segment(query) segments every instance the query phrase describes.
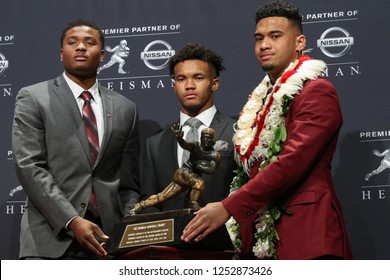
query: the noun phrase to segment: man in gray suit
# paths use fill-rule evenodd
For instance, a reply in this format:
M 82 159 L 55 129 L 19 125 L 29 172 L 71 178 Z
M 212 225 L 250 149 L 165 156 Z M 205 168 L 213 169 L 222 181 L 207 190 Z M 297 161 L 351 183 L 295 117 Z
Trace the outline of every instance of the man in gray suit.
M 190 129 L 186 124 L 187 119 L 195 118 L 201 121 L 198 128 L 199 142 L 202 129 L 209 127 L 213 128 L 216 134 L 216 148 L 221 156 L 221 161 L 215 173 L 211 175 L 202 174 L 205 181 L 205 187 L 198 200 L 199 205 L 203 206 L 209 202 L 217 201 L 228 196 L 230 187 L 236 165 L 234 161 L 232 139 L 235 120 L 225 116 L 214 107 L 214 92 L 219 88 L 219 73 L 225 69 L 222 64 L 223 59 L 213 51 L 197 44 L 188 44 L 171 58 L 169 63 L 170 73 L 174 81 L 174 89 L 181 107 L 179 124 L 183 129 L 185 139 Z M 183 150 L 178 143 L 174 134 L 169 126 L 159 133 L 147 139 L 145 149 L 141 193 L 142 199 L 163 191 L 173 179 L 174 173 L 182 164 Z M 172 210 L 189 207 L 189 196 L 191 188 L 189 190 L 180 194 L 173 198 L 149 208 L 143 209 L 141 213 Z
M 108 256 L 103 246 L 109 238 L 105 233 L 110 233 L 115 223 L 120 221 L 124 213 L 139 199 L 139 146 L 138 113 L 135 104 L 119 94 L 99 85 L 96 76 L 97 69 L 104 56 L 104 35 L 96 24 L 87 20 L 80 19 L 69 23 L 62 33 L 60 56 L 64 66 L 64 73 L 55 79 L 43 82 L 23 88 L 17 95 L 13 127 L 12 143 L 17 176 L 28 197 L 21 223 L 20 252 L 19 257 L 23 259 L 39 258 L 48 259 L 94 259 Z M 84 91 L 88 91 L 92 97 L 88 100 L 82 99 Z M 87 112 L 83 111 L 86 105 L 90 106 Z M 86 124 L 87 119 L 91 124 Z

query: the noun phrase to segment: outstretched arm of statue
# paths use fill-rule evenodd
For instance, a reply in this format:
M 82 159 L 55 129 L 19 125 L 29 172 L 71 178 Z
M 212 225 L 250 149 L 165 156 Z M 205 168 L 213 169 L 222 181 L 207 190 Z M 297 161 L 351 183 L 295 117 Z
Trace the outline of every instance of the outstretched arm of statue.
M 176 123 L 171 128 L 171 129 L 175 135 L 177 141 L 182 148 L 190 151 L 192 150 L 194 146 L 193 144 L 188 142 L 183 138 L 184 132 L 182 131 L 182 127 L 180 124 Z
M 115 46 L 114 48 L 109 47 L 111 46 L 107 46 L 106 45 L 105 50 L 109 52 L 114 52 L 118 47 L 119 46 Z
M 182 126 L 178 123 L 176 123 L 172 125 L 171 129 L 173 133 L 174 133 L 177 140 L 182 139 L 184 134 L 183 130 L 182 132 Z
M 382 156 L 388 155 L 390 150 L 388 149 L 384 151 L 382 153 L 378 151 L 380 150 L 375 150 L 374 149 L 373 154 L 379 157 L 384 157 Z

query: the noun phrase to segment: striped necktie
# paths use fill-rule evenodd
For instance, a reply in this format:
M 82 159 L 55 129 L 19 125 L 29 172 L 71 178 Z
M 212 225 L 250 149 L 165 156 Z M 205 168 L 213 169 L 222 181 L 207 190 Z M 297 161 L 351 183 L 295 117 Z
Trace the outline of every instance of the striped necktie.
M 87 136 L 89 144 L 90 150 L 90 157 L 93 166 L 95 164 L 99 151 L 99 142 L 96 118 L 91 106 L 91 99 L 94 99 L 89 91 L 85 91 L 79 96 L 84 100 L 84 104 L 82 110 L 83 121 Z M 99 217 L 99 212 L 97 204 L 96 197 L 94 190 L 92 189 L 89 200 L 88 211 L 95 217 Z
M 84 104 L 82 109 L 82 113 L 84 125 L 88 139 L 90 150 L 90 156 L 92 163 L 93 164 L 94 164 L 98 155 L 99 151 L 99 142 L 97 126 L 95 115 L 92 109 L 91 104 L 91 99 L 94 99 L 89 91 L 85 91 L 79 96 L 84 100 Z

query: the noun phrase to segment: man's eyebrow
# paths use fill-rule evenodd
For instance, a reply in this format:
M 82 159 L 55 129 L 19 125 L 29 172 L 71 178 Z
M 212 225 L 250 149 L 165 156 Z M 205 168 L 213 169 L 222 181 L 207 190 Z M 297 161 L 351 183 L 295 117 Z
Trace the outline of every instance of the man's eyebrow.
M 272 30 L 267 33 L 269 34 L 280 34 L 285 33 L 281 30 L 277 29 L 276 30 Z M 256 37 L 260 36 L 264 36 L 263 33 L 257 32 L 252 36 Z
M 67 37 L 64 39 L 80 39 L 80 38 L 79 36 L 73 35 Z M 84 36 L 86 37 L 81 37 L 83 39 L 88 39 L 86 40 L 91 39 L 95 39 L 95 37 L 93 36 Z

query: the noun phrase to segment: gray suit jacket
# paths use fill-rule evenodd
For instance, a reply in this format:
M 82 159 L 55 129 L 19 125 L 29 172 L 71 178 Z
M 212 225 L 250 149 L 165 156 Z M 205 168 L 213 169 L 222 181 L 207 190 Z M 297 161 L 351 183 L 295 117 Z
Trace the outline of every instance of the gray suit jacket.
M 152 194 L 156 194 L 164 189 L 173 179 L 174 172 L 179 168 L 177 160 L 177 142 L 175 136 L 170 127 L 168 127 L 161 132 L 147 139 L 143 161 L 143 172 L 141 188 L 141 198 L 144 199 Z M 230 188 L 230 184 L 234 175 L 233 171 L 236 167 L 233 155 L 233 146 L 232 142 L 234 119 L 224 116 L 218 110 L 209 126 L 215 130 L 217 136 L 217 140 L 227 141 L 229 150 L 225 151 L 221 151 L 221 161 L 215 173 L 211 175 L 204 174 L 201 176 L 205 179 L 206 187 L 198 201 L 200 207 L 210 202 L 219 201 L 228 196 Z M 185 202 L 187 194 L 190 190 L 188 190 L 165 202 L 149 209 L 145 209 L 143 213 L 159 211 L 164 211 L 188 207 Z
M 72 232 L 65 232 L 64 227 L 71 218 L 76 215 L 84 216 L 86 211 L 92 186 L 95 190 L 104 232 L 110 235 L 113 225 L 121 220 L 126 207 L 137 201 L 139 194 L 139 145 L 138 114 L 135 104 L 119 94 L 99 85 L 103 105 L 105 132 L 100 151 L 96 163 L 92 166 L 89 155 L 89 147 L 79 108 L 67 84 L 62 75 L 55 79 L 43 82 L 21 89 L 16 98 L 16 103 L 13 127 L 12 144 L 17 176 L 28 197 L 21 223 L 20 250 L 19 257 L 36 256 L 50 258 L 60 257 L 69 246 L 73 238 Z

